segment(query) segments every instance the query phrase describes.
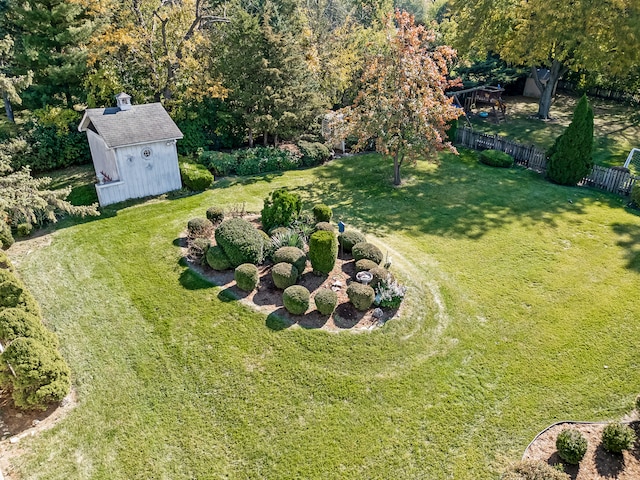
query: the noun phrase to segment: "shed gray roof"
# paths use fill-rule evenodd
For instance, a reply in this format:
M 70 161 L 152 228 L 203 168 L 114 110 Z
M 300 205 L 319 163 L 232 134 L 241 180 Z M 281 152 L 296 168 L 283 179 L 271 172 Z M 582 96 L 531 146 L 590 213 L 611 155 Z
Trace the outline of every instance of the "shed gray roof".
M 123 111 L 116 107 L 87 109 L 77 130 L 83 132 L 92 127 L 104 140 L 109 148 L 168 140 L 182 139 L 183 135 L 166 111 L 160 103 L 133 105 L 130 110 Z

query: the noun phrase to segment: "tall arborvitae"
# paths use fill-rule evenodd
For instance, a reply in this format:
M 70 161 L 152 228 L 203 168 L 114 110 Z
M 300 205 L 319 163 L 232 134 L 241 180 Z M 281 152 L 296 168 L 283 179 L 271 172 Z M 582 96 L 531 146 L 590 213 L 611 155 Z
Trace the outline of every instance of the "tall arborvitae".
M 575 109 L 572 121 L 563 134 L 557 138 L 554 144 L 548 152 L 547 176 L 552 182 L 564 185 L 576 185 L 579 181 L 590 173 L 593 167 L 592 153 L 593 149 L 593 136 L 594 118 L 593 111 L 586 96 L 582 96 Z

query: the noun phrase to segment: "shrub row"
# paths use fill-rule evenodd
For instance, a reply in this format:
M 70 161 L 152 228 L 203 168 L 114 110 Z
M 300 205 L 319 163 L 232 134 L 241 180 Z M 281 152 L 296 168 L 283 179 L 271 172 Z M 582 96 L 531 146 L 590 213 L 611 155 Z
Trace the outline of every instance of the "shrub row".
M 46 409 L 49 404 L 63 399 L 70 390 L 70 374 L 68 366 L 58 351 L 58 340 L 55 334 L 47 330 L 41 322 L 40 310 L 34 298 L 13 272 L 13 268 L 6 255 L 2 254 L 0 261 L 0 340 L 6 347 L 0 358 L 0 386 L 11 390 L 14 402 L 17 407 L 25 409 Z
M 491 166 L 502 168 L 509 168 L 513 166 L 514 160 L 512 156 L 504 152 L 490 149 L 479 152 L 479 161 L 484 164 Z
M 331 152 L 324 144 L 311 142 L 300 141 L 297 146 L 290 148 L 259 147 L 238 150 L 231 153 L 226 153 L 214 151 L 206 151 L 201 153 L 198 158 L 198 162 L 204 166 L 216 176 L 239 175 L 250 175 L 278 171 L 290 170 L 298 168 L 319 165 L 330 158 Z

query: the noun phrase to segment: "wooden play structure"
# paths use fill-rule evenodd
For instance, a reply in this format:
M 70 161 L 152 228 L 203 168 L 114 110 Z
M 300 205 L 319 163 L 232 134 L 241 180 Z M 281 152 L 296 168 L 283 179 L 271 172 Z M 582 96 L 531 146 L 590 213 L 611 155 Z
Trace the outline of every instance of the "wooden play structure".
M 502 93 L 505 90 L 499 86 L 479 86 L 468 89 L 447 93 L 448 96 L 453 96 L 455 104 L 464 109 L 468 123 L 470 123 L 467 115 L 470 114 L 482 104 L 491 106 L 491 111 L 488 115 L 492 117 L 498 124 L 506 121 L 506 105 L 502 98 Z

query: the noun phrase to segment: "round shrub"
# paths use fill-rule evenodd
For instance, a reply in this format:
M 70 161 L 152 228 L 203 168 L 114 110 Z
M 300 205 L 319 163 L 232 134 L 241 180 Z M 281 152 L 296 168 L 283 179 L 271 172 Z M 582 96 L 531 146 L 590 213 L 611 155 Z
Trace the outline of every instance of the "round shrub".
M 8 270 L 11 272 L 14 270 L 12 265 L 8 257 L 4 252 L 0 250 L 0 269 L 3 269 Z
M 205 257 L 207 252 L 210 247 L 210 239 L 206 238 L 202 238 L 198 237 L 189 242 L 189 247 L 188 249 L 190 257 L 196 260 L 200 261 Z
M 512 156 L 504 152 L 499 151 L 495 150 L 484 150 L 479 153 L 479 161 L 486 165 L 502 168 L 509 168 L 513 166 L 514 160 Z
M 301 140 L 296 144 L 302 154 L 302 166 L 311 166 L 320 165 L 331 157 L 331 152 L 327 146 L 318 142 L 312 142 Z
M 4 220 L 0 219 L 0 248 L 4 249 L 8 249 L 14 243 L 14 239 L 12 235 L 11 229 L 7 223 Z
M 586 453 L 588 444 L 586 438 L 578 431 L 574 429 L 564 429 L 557 437 L 556 442 L 556 446 L 559 456 L 568 463 L 578 465 Z
M 286 227 L 275 227 L 269 232 L 271 236 L 288 234 L 292 232 L 291 231 L 290 229 Z
M 205 256 L 206 262 L 211 268 L 217 271 L 223 271 L 231 268 L 232 266 L 230 261 L 227 256 L 224 252 L 218 245 L 209 247 Z
M 0 369 L 0 381 L 4 386 L 11 385 L 12 389 L 12 396 L 16 406 L 26 409 L 36 409 L 45 410 L 48 404 L 62 400 L 68 393 L 70 389 L 69 369 L 64 360 L 56 349 L 49 348 L 32 338 L 20 337 L 11 342 L 1 356 Z M 11 364 L 15 373 L 15 377 L 8 371 L 7 362 Z
M 334 311 L 336 307 L 338 302 L 338 298 L 337 293 L 332 290 L 327 288 L 323 288 L 318 291 L 314 297 L 314 301 L 317 309 L 321 314 L 326 315 L 330 315 Z
M 356 261 L 363 259 L 367 259 L 370 260 L 378 265 L 384 260 L 384 256 L 380 249 L 374 245 L 370 243 L 364 242 L 360 242 L 353 246 L 352 251 L 353 256 Z
M 326 205 L 322 204 L 318 204 L 313 207 L 312 212 L 316 223 L 325 222 L 330 222 L 332 215 L 332 209 Z
M 276 287 L 283 290 L 295 284 L 299 274 L 298 270 L 295 266 L 290 263 L 281 262 L 274 265 L 271 271 L 273 281 Z
M 296 247 L 282 247 L 276 250 L 272 256 L 272 258 L 275 263 L 279 263 L 284 262 L 289 263 L 295 266 L 299 274 L 303 273 L 306 267 L 307 258 L 303 250 Z
M 557 469 L 545 462 L 540 460 L 528 460 L 517 463 L 501 476 L 499 480 L 570 480 L 569 475 Z
M 334 232 L 335 230 L 333 225 L 328 222 L 317 222 L 314 227 L 314 231 L 327 231 Z
M 348 230 L 338 235 L 338 241 L 340 245 L 344 251 L 350 253 L 354 245 L 361 243 L 366 241 L 365 237 L 362 233 L 352 230 Z
M 306 288 L 299 285 L 292 285 L 284 290 L 283 295 L 283 304 L 288 312 L 295 315 L 301 315 L 305 313 L 309 307 L 310 291 Z
M 26 237 L 30 235 L 33 229 L 32 225 L 29 223 L 19 223 L 17 227 L 17 232 L 18 236 L 22 237 Z
M 235 269 L 234 278 L 238 287 L 239 288 L 244 291 L 249 292 L 253 291 L 257 287 L 259 280 L 259 273 L 257 268 L 254 264 L 246 263 L 239 266 Z
M 249 222 L 241 218 L 235 218 L 222 222 L 215 232 L 216 243 L 221 247 L 228 258 L 232 266 L 236 267 L 244 263 L 260 264 L 263 260 L 264 242 L 262 237 L 258 230 Z
M 317 231 L 311 235 L 309 242 L 309 251 L 308 255 L 314 271 L 325 274 L 331 272 L 334 267 L 338 251 L 338 245 L 336 237 L 333 232 L 325 231 Z
M 200 217 L 196 217 L 188 221 L 187 226 L 187 232 L 190 237 L 202 238 L 206 238 L 210 236 L 213 230 L 213 225 L 208 219 Z
M 179 166 L 182 182 L 186 188 L 196 192 L 208 189 L 214 181 L 214 176 L 203 165 L 192 163 L 181 162 Z
M 368 285 L 364 285 L 357 282 L 352 282 L 347 289 L 347 294 L 350 301 L 358 311 L 365 311 L 369 309 L 373 303 L 375 296 L 374 289 Z
M 281 188 L 272 192 L 264 201 L 264 206 L 261 212 L 261 219 L 264 230 L 269 231 L 277 226 L 289 226 L 297 217 L 301 210 L 302 202 L 299 194 L 288 192 L 285 188 Z
M 362 271 L 368 271 L 378 267 L 378 264 L 368 259 L 363 259 L 359 260 L 355 263 L 356 273 L 358 273 Z
M 5 345 L 19 337 L 32 338 L 40 342 L 44 345 L 54 348 L 58 348 L 58 340 L 56 335 L 45 327 L 37 316 L 22 309 L 16 308 L 7 308 L 0 311 L 0 340 Z
M 222 208 L 215 206 L 211 206 L 213 207 L 208 208 L 206 212 L 206 217 L 211 223 L 215 225 L 221 223 L 224 219 L 224 212 Z
M 634 430 L 627 425 L 619 423 L 611 423 L 604 428 L 602 435 L 602 444 L 607 451 L 614 453 L 620 453 L 625 450 L 631 449 L 635 441 L 636 437 Z
M 369 269 L 369 272 L 374 276 L 370 284 L 374 289 L 379 285 L 381 281 L 386 281 L 393 282 L 395 279 L 389 271 L 383 267 L 377 265 L 373 268 Z

